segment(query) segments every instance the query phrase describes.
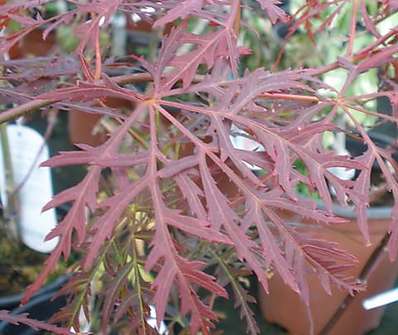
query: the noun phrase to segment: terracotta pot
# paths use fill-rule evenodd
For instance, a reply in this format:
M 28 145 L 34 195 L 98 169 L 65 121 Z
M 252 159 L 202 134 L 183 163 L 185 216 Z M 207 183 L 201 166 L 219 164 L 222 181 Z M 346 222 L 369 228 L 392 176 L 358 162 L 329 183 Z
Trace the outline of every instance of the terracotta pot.
M 88 144 L 92 146 L 96 146 L 104 142 L 104 134 L 95 133 L 95 127 L 100 120 L 102 116 L 79 111 L 70 111 L 69 114 L 68 125 L 70 142 L 73 144 Z
M 55 41 L 56 37 L 54 32 L 50 33 L 44 41 L 43 38 L 43 31 L 40 29 L 36 29 L 29 33 L 10 49 L 9 53 L 10 59 L 15 59 L 28 58 L 29 56 L 33 56 L 37 57 L 49 55 L 56 44 Z
M 362 303 L 365 298 L 382 292 L 391 288 L 398 274 L 398 262 L 390 263 L 387 252 L 384 250 L 381 258 L 368 278 L 367 290 L 356 295 L 354 299 L 345 311 L 328 335 L 361 335 L 375 328 L 379 325 L 383 312 L 383 308 L 367 311 L 363 309 Z M 278 324 L 286 329 L 293 335 L 308 335 L 310 327 L 305 306 L 297 294 L 284 284 L 279 275 L 275 274 L 269 282 L 270 290 L 268 296 L 260 287 L 259 296 L 259 302 L 264 316 L 269 322 Z M 369 224 L 372 240 L 372 247 L 366 247 L 354 220 L 337 228 L 325 227 L 315 232 L 315 236 L 320 238 L 338 242 L 340 247 L 350 252 L 358 258 L 359 263 L 350 273 L 357 278 L 373 252 L 380 244 L 387 230 L 390 220 L 386 219 L 379 220 L 370 220 Z M 309 274 L 309 279 L 311 312 L 313 317 L 315 334 L 319 333 L 331 318 L 346 296 L 346 292 L 334 287 L 331 297 L 324 291 L 316 274 Z
M 70 111 L 68 117 L 69 139 L 72 144 L 88 144 L 92 146 L 97 146 L 105 142 L 107 138 L 106 133 L 103 131 L 96 132 L 95 128 L 98 124 L 102 116 L 98 114 L 94 114 L 80 111 Z M 133 110 L 135 106 L 131 101 L 108 97 L 101 99 L 103 105 L 121 110 Z
M 134 21 L 131 15 L 127 14 L 126 13 L 127 29 L 134 32 L 145 32 L 149 33 L 153 32 L 153 28 L 152 23 L 148 20 L 142 20 Z M 169 34 L 174 25 L 173 21 L 172 23 L 167 23 L 164 29 L 163 34 L 168 35 Z M 152 16 L 152 19 L 154 19 L 154 16 Z

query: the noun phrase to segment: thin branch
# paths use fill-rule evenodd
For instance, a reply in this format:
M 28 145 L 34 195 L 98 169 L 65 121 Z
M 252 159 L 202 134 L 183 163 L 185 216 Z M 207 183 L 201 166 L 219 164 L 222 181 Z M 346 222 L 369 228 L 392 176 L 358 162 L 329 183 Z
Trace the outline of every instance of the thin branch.
M 62 335 L 72 335 L 73 333 L 67 329 L 59 327 L 55 325 L 52 325 L 42 321 L 38 321 L 33 319 L 30 319 L 26 313 L 17 315 L 13 314 L 6 310 L 0 310 L 0 319 L 8 323 L 16 325 L 23 324 L 35 329 L 39 329 L 47 331 L 53 334 Z M 84 333 L 79 333 L 82 334 Z
M 34 100 L 33 100 L 18 106 L 10 109 L 4 112 L 0 113 L 0 123 L 3 123 L 10 120 L 20 117 L 29 112 L 34 111 L 39 109 L 50 105 L 58 101 L 54 99 L 36 99 Z
M 149 73 L 145 72 L 143 73 L 136 73 L 124 75 L 114 77 L 110 78 L 116 83 L 120 85 L 123 85 L 131 83 L 137 83 L 151 81 L 153 76 Z M 98 83 L 102 84 L 103 82 L 101 79 Z
M 373 252 L 359 275 L 358 280 L 365 283 L 373 272 L 381 260 L 384 255 L 386 248 L 390 238 L 390 234 L 387 232 L 376 249 Z M 356 296 L 349 294 L 347 294 L 343 301 L 338 307 L 333 315 L 325 325 L 320 332 L 319 335 L 327 335 L 331 332 L 342 316 L 354 300 Z
M 288 100 L 295 101 L 312 104 L 316 104 L 320 102 L 319 98 L 315 96 L 301 95 L 292 94 L 272 93 L 263 93 L 259 96 L 272 99 L 281 100 Z
M 58 99 L 42 99 L 36 98 L 23 104 L 10 109 L 4 112 L 0 113 L 0 124 L 13 119 L 20 117 L 29 112 L 31 112 L 58 102 Z M 123 75 L 111 78 L 113 82 L 117 84 L 122 85 L 130 83 L 134 83 L 150 81 L 152 77 L 149 73 L 135 73 L 131 74 Z M 104 84 L 103 80 L 93 82 L 96 84 Z
M 29 112 L 33 112 L 42 108 L 58 102 L 60 100 L 54 99 L 35 99 L 23 104 L 16 107 L 10 109 L 0 114 L 0 124 L 6 122 L 24 115 Z M 260 97 L 279 100 L 287 100 L 303 102 L 304 103 L 315 104 L 320 102 L 319 98 L 315 96 L 301 95 L 292 94 L 272 93 L 262 93 Z M 131 74 L 119 76 L 112 78 L 114 82 L 120 85 L 131 83 L 146 82 L 152 79 L 151 75 L 148 73 L 139 73 L 137 74 Z M 95 83 L 99 84 L 103 84 L 103 80 L 100 80 Z M 194 79 L 194 81 L 200 81 L 200 77 Z
M 353 0 L 352 8 L 352 12 L 350 26 L 349 40 L 347 50 L 346 57 L 351 57 L 352 55 L 354 43 L 356 35 L 357 14 L 358 12 L 359 4 L 359 0 Z
M 377 52 L 377 47 L 382 44 L 386 43 L 387 40 L 394 36 L 398 35 L 398 29 L 393 29 L 376 41 L 359 51 L 355 54 L 350 57 L 350 61 L 355 64 L 367 58 L 372 51 L 375 53 Z M 316 68 L 312 72 L 311 70 L 311 75 L 315 76 L 316 75 L 321 75 L 330 72 L 339 68 L 341 62 L 337 61 L 330 64 Z

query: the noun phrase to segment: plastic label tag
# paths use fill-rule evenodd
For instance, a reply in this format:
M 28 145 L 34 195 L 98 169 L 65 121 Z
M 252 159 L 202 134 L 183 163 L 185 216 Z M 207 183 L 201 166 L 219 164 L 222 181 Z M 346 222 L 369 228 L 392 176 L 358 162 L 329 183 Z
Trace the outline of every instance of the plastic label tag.
M 24 180 L 29 171 L 30 175 L 19 190 L 18 194 L 19 212 L 18 220 L 20 237 L 24 244 L 36 251 L 46 253 L 51 252 L 55 247 L 58 242 L 58 237 L 48 241 L 44 241 L 45 237 L 57 224 L 55 210 L 51 209 L 42 213 L 42 208 L 53 196 L 52 182 L 49 168 L 39 167 L 40 163 L 48 159 L 49 155 L 48 147 L 45 143 L 43 149 L 44 138 L 36 131 L 28 127 L 20 125 L 7 125 L 7 131 L 13 170 L 14 187 L 18 187 Z M 5 180 L 3 156 L 0 146 L 0 182 L 1 194 L 3 203 L 6 203 L 5 194 Z M 42 149 L 32 170 L 32 166 L 41 147 Z

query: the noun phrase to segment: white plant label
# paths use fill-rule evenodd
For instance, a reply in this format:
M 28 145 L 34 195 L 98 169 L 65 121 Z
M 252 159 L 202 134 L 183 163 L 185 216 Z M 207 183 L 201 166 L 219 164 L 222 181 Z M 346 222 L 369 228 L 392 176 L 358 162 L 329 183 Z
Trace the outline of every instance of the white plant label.
M 36 251 L 46 253 L 51 252 L 55 247 L 58 241 L 57 237 L 49 241 L 44 241 L 47 234 L 56 226 L 57 222 L 54 208 L 42 213 L 42 208 L 53 196 L 52 182 L 49 168 L 39 167 L 39 164 L 49 158 L 49 152 L 47 144 L 42 148 L 45 139 L 36 131 L 28 127 L 21 125 L 7 125 L 7 131 L 11 156 L 14 182 L 16 187 L 22 183 L 30 171 L 30 175 L 19 190 L 18 194 L 19 210 L 19 215 L 18 219 L 20 236 L 24 244 Z M 5 194 L 5 180 L 3 156 L 0 146 L 0 186 L 3 203 L 6 203 Z M 35 161 L 35 160 L 41 148 L 42 149 L 35 164 Z M 33 163 L 34 165 L 33 169 L 31 170 Z

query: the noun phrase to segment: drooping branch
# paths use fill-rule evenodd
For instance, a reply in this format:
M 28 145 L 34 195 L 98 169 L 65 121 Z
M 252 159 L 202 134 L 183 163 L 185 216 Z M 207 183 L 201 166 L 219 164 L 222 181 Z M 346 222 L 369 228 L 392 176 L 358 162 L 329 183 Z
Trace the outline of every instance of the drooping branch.
M 48 99 L 32 98 L 32 100 L 3 112 L 0 113 L 0 124 L 22 116 L 28 113 L 48 106 L 56 103 L 60 100 L 54 99 Z M 135 73 L 133 74 L 123 75 L 111 78 L 112 82 L 116 84 L 123 85 L 131 83 L 136 83 L 150 81 L 152 76 L 148 73 Z M 103 85 L 105 80 L 97 80 L 92 84 L 99 85 Z
M 28 113 L 39 109 L 50 105 L 57 102 L 57 100 L 41 99 L 35 99 L 37 100 L 32 100 L 28 102 L 13 108 L 1 113 L 0 114 L 0 123 L 3 123 L 22 116 Z
M 73 333 L 67 329 L 52 325 L 46 322 L 39 321 L 29 318 L 27 314 L 15 315 L 12 314 L 8 311 L 4 310 L 0 310 L 0 320 L 2 320 L 15 325 L 22 324 L 26 325 L 34 329 L 38 329 L 50 332 L 50 333 L 60 335 L 71 335 L 75 333 Z

